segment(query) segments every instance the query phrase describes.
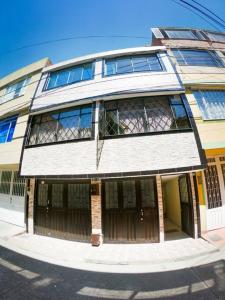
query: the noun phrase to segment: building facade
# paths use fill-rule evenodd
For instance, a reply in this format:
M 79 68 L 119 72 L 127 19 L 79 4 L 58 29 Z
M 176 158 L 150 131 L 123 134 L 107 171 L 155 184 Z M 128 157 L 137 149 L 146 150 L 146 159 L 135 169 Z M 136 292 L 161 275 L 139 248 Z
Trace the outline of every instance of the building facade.
M 172 64 L 165 46 L 152 46 L 118 50 L 90 55 L 49 66 L 43 69 L 41 79 L 31 105 L 27 136 L 22 155 L 20 174 L 29 181 L 28 222 L 29 231 L 37 234 L 82 241 L 91 241 L 95 246 L 103 242 L 159 242 L 164 240 L 166 234 L 174 230 L 172 224 L 180 231 L 194 237 L 198 236 L 200 226 L 196 174 L 205 168 L 205 160 L 195 123 L 185 93 L 184 87 Z
M 152 42 L 153 45 L 162 45 L 167 47 L 168 54 L 176 67 L 176 70 L 185 88 L 185 93 L 193 114 L 200 137 L 201 143 L 206 155 L 208 164 L 205 170 L 197 173 L 198 192 L 199 196 L 201 216 L 201 228 L 202 232 L 220 228 L 225 226 L 225 33 L 197 29 L 175 28 L 152 28 L 153 37 Z
M 25 227 L 26 204 L 26 180 L 18 176 L 19 165 L 24 138 L 28 119 L 28 110 L 41 74 L 41 69 L 49 64 L 48 59 L 43 59 L 17 71 L 5 77 L 0 80 L 0 220 L 8 222 L 20 226 Z

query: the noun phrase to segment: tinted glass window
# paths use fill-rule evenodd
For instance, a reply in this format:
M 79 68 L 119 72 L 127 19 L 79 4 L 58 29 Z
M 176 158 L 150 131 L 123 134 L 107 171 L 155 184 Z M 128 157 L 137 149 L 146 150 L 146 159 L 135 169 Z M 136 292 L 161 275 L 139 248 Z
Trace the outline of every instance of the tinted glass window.
M 79 65 L 74 67 L 50 73 L 49 78 L 47 84 L 45 88 L 46 90 L 62 86 L 73 83 L 80 82 L 80 81 L 93 79 L 94 75 L 94 63 L 87 63 L 85 64 Z
M 201 66 L 218 67 L 223 67 L 222 61 L 219 58 L 214 52 L 197 50 L 173 50 L 174 55 L 179 65 Z
M 150 54 L 152 55 L 147 55 L 145 56 L 141 55 L 129 57 L 120 57 L 112 59 L 106 60 L 105 61 L 105 75 L 110 75 L 123 74 L 135 72 L 156 71 L 161 71 L 162 67 L 158 58 L 156 54 Z
M 0 121 L 0 143 L 4 143 L 9 142 L 12 140 L 16 124 L 17 118 L 17 116 L 14 116 L 9 118 L 1 120 Z

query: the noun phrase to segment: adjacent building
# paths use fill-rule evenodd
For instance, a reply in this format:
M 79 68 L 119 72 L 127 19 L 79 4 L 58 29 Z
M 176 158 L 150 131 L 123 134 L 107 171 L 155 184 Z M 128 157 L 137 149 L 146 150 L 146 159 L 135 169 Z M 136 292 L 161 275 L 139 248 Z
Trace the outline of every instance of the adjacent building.
M 198 192 L 200 204 L 201 216 L 201 232 L 220 228 L 225 226 L 225 33 L 204 30 L 181 28 L 152 28 L 152 44 L 156 46 L 161 45 L 166 46 L 168 55 L 175 66 L 178 74 L 185 88 L 186 96 L 194 117 L 200 137 L 201 143 L 206 155 L 208 164 L 206 169 L 197 173 Z
M 33 96 L 41 75 L 41 69 L 49 64 L 49 59 L 43 59 L 17 71 L 5 77 L 0 80 L 0 220 L 25 227 L 26 203 L 26 180 L 18 176 L 19 165 L 24 138 L 27 125 L 29 107 Z
M 166 234 L 177 230 L 197 238 L 200 230 L 197 178 L 207 165 L 190 107 L 192 105 L 185 95 L 185 88 L 172 63 L 171 55 L 165 46 L 155 46 L 116 50 L 82 57 L 45 67 L 42 71 L 40 82 L 31 105 L 28 129 L 21 162 L 20 175 L 28 180 L 29 191 L 28 208 L 29 231 L 37 234 L 82 241 L 91 241 L 96 245 L 103 242 L 163 242 Z

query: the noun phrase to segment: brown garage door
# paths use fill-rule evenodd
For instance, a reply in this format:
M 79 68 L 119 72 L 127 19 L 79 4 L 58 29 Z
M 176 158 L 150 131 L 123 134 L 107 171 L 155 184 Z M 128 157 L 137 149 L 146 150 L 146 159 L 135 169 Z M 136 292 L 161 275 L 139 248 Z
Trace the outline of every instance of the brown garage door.
M 56 181 L 38 181 L 36 193 L 35 218 L 35 233 L 37 234 L 72 240 L 85 241 L 89 241 L 91 232 L 91 221 L 90 198 L 90 182 Z
M 103 226 L 104 240 L 110 242 L 159 242 L 159 230 L 158 211 L 156 185 L 155 178 L 149 178 L 118 180 L 113 180 L 105 181 L 103 185 Z

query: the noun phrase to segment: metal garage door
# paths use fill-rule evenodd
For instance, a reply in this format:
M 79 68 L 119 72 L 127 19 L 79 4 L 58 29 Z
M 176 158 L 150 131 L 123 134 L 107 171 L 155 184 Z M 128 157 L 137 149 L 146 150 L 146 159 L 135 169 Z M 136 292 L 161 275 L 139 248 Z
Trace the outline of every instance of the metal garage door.
M 0 170 L 0 220 L 20 226 L 25 227 L 25 199 L 26 183 L 25 179 L 18 178 L 18 172 L 10 170 Z
M 90 197 L 90 182 L 58 181 L 38 181 L 36 193 L 35 218 L 35 233 L 65 239 L 83 241 L 89 241 L 91 233 L 91 220 Z
M 147 178 L 140 178 L 136 179 L 132 178 L 128 179 L 114 180 L 108 180 L 104 182 L 103 187 L 103 226 L 104 240 L 110 242 L 159 242 L 159 227 L 158 210 L 156 186 L 155 178 L 151 177 Z

